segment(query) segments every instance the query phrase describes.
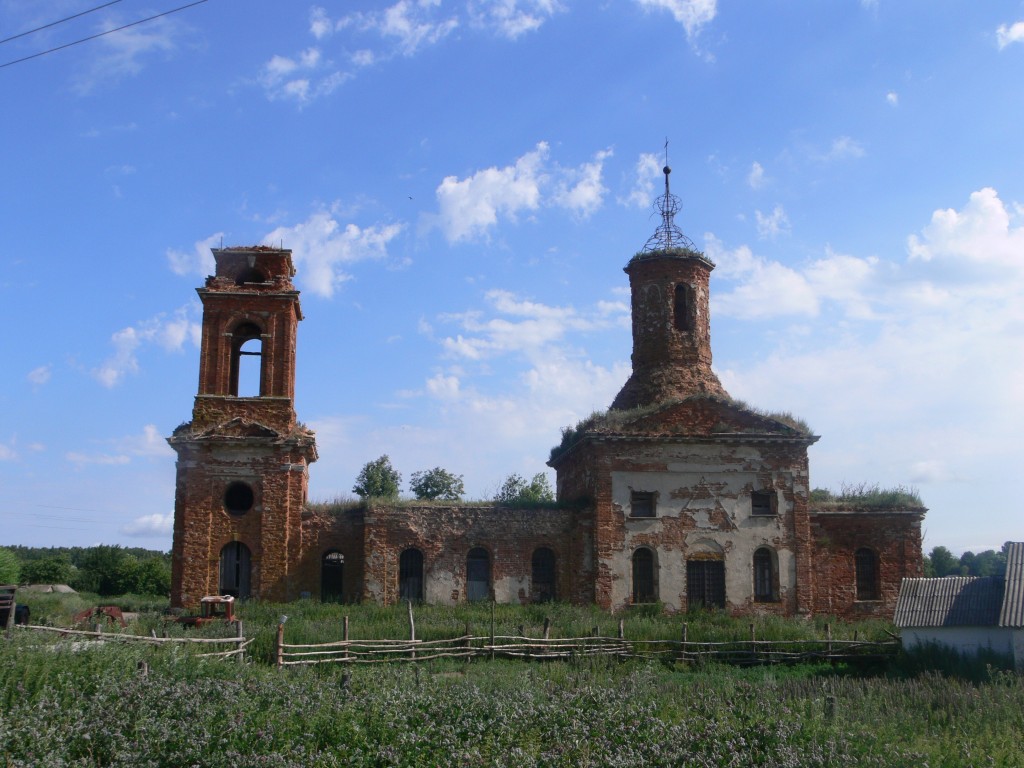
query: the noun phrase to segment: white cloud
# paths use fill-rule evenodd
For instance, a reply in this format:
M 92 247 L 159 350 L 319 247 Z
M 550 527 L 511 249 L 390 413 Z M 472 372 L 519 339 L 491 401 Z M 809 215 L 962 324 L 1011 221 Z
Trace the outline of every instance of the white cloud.
M 899 96 L 895 91 L 891 91 L 886 94 L 886 99 L 887 103 L 894 107 L 898 106 L 899 102 Z
M 201 335 L 201 325 L 197 318 L 199 310 L 195 303 L 180 308 L 171 314 L 162 313 L 150 319 L 115 332 L 110 339 L 115 352 L 90 373 L 105 387 L 113 387 L 120 383 L 125 376 L 138 372 L 139 366 L 137 352 L 142 345 L 152 343 L 170 352 L 180 352 L 189 341 L 195 347 L 199 347 Z
M 931 221 L 922 231 L 921 235 L 911 235 L 908 239 L 908 250 L 911 260 L 930 261 L 954 261 L 964 265 L 987 266 L 1001 268 L 1024 276 L 1024 226 L 1013 227 L 1011 222 L 1014 217 L 1021 219 L 1019 211 L 1009 212 L 993 188 L 984 188 L 971 194 L 967 205 L 960 211 L 948 209 L 934 211 Z M 956 279 L 962 281 L 968 274 L 961 269 Z
M 312 46 L 292 56 L 274 55 L 263 67 L 258 79 L 268 99 L 273 100 L 291 100 L 303 105 L 316 98 L 330 94 L 351 77 L 350 73 L 343 72 L 335 68 L 332 62 L 324 60 L 321 50 L 317 47 Z
M 78 452 L 67 452 L 64 457 L 79 468 L 89 465 L 113 466 L 129 464 L 131 460 L 129 456 L 122 454 L 86 454 Z
M 683 25 L 688 37 L 692 39 L 700 32 L 702 28 L 713 20 L 716 15 L 716 0 L 634 0 L 645 9 L 665 10 L 671 13 L 675 21 Z
M 142 434 L 129 436 L 115 441 L 121 451 L 130 455 L 144 457 L 168 458 L 175 456 L 174 452 L 156 426 L 152 424 L 144 425 Z
M 578 216 L 585 218 L 600 208 L 607 190 L 602 183 L 603 162 L 614 153 L 609 149 L 598 152 L 592 162 L 584 163 L 578 170 L 567 170 L 558 184 L 558 188 L 553 197 L 553 202 L 557 205 L 568 209 Z
M 655 181 L 662 176 L 662 164 L 654 154 L 648 153 L 642 153 L 639 157 L 635 167 L 635 177 L 633 186 L 628 196 L 619 200 L 620 204 L 641 207 L 651 206 L 655 199 Z
M 35 368 L 26 375 L 28 381 L 36 387 L 44 386 L 50 380 L 52 372 L 52 366 L 48 364 Z
M 564 5 L 556 0 L 477 0 L 468 4 L 467 12 L 475 25 L 491 29 L 509 39 L 514 40 L 526 33 L 536 31 L 553 15 L 564 10 Z
M 331 21 L 325 9 L 315 5 L 310 11 L 310 32 L 318 41 L 328 36 L 334 31 L 334 25 Z
M 762 188 L 767 181 L 763 167 L 759 162 L 754 161 L 748 174 L 747 180 L 748 184 L 751 188 L 756 190 Z
M 1000 51 L 1014 43 L 1024 42 L 1024 21 L 1018 21 L 1009 26 L 1004 24 L 999 26 L 996 33 L 997 44 Z
M 776 205 L 770 214 L 764 214 L 759 210 L 755 211 L 758 235 L 763 239 L 773 239 L 781 234 L 788 234 L 790 230 L 790 224 L 786 213 L 781 205 Z
M 465 241 L 484 236 L 503 219 L 516 222 L 520 213 L 554 207 L 563 208 L 580 217 L 590 216 L 602 205 L 607 191 L 602 182 L 604 161 L 613 154 L 611 148 L 597 152 L 592 160 L 572 169 L 549 161 L 550 150 L 547 142 L 539 142 L 534 149 L 519 157 L 514 164 L 499 168 L 493 166 L 479 171 L 463 179 L 453 176 L 445 177 L 435 191 L 439 206 L 437 220 L 449 242 Z
M 138 517 L 120 528 L 120 532 L 125 535 L 135 537 L 165 536 L 172 533 L 174 516 L 173 512 L 163 515 L 157 513 Z
M 217 232 L 202 240 L 196 242 L 191 252 L 180 251 L 172 248 L 167 248 L 166 255 L 170 268 L 175 274 L 182 275 L 197 274 L 204 277 L 214 274 L 215 268 L 215 262 L 211 250 L 222 243 L 224 232 Z
M 321 211 L 311 215 L 307 220 L 291 227 L 279 227 L 264 237 L 263 242 L 267 244 L 283 243 L 284 247 L 292 249 L 295 262 L 302 265 L 299 271 L 301 285 L 322 297 L 331 297 L 336 287 L 352 277 L 341 268 L 365 259 L 381 259 L 387 257 L 387 246 L 405 227 L 401 224 L 378 225 L 362 228 L 352 223 L 342 226 L 329 211 Z
M 454 242 L 470 239 L 484 233 L 498 222 L 499 213 L 514 221 L 522 210 L 535 210 L 540 206 L 541 185 L 545 180 L 543 167 L 549 151 L 547 143 L 539 142 L 535 149 L 523 155 L 513 165 L 502 168 L 490 167 L 461 180 L 454 176 L 445 177 L 436 191 L 440 209 L 441 225 L 449 241 Z

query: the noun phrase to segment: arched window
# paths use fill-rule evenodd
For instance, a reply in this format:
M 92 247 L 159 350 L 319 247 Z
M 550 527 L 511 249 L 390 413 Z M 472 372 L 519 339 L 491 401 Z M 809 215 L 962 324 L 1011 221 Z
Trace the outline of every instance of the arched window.
M 219 591 L 221 595 L 230 595 L 240 599 L 248 599 L 251 595 L 250 581 L 251 577 L 251 556 L 249 548 L 244 544 L 238 541 L 229 543 L 222 548 L 220 556 L 220 568 Z
M 556 564 L 554 552 L 550 548 L 543 547 L 537 549 L 533 552 L 531 570 L 531 597 L 534 602 L 548 602 L 556 599 Z
M 703 557 L 687 560 L 687 595 L 689 608 L 725 608 L 725 592 L 724 559 L 717 557 Z
M 675 286 L 674 301 L 674 323 L 675 327 L 678 331 L 687 332 L 692 330 L 691 305 L 691 290 L 689 286 L 685 284 L 679 284 Z
M 323 555 L 321 565 L 321 602 L 342 603 L 344 598 L 343 586 L 344 564 L 344 555 L 338 550 L 329 550 Z
M 253 397 L 262 395 L 262 336 L 260 328 L 252 323 L 243 323 L 236 328 L 232 334 L 232 344 L 230 394 L 239 397 Z
M 778 600 L 775 555 L 769 548 L 762 547 L 755 551 L 753 557 L 754 597 L 755 602 L 773 602 Z
M 420 550 L 412 548 L 402 552 L 399 559 L 399 595 L 402 600 L 420 601 L 424 600 L 423 581 L 423 556 Z
M 467 584 L 466 588 L 467 600 L 471 601 L 486 600 L 490 598 L 490 573 L 489 554 L 485 549 L 477 547 L 470 550 L 467 556 Z
M 634 604 L 655 602 L 657 598 L 657 593 L 655 575 L 655 560 L 653 551 L 647 547 L 637 549 L 634 553 L 632 560 L 633 582 L 633 591 L 632 598 Z
M 868 548 L 861 548 L 855 551 L 855 564 L 856 598 L 859 601 L 879 600 L 878 567 L 878 558 L 874 551 Z

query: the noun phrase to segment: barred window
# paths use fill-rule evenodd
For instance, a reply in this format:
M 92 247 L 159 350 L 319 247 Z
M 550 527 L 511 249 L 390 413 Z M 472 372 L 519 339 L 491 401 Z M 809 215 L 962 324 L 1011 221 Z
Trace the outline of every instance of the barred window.
M 879 600 L 878 569 L 878 559 L 876 553 L 868 548 L 860 548 L 855 552 L 856 592 L 856 600 L 861 601 Z

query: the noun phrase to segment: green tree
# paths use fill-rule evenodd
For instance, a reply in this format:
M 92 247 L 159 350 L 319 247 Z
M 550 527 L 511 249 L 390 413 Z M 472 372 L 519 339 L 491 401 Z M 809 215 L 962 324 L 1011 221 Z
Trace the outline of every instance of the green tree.
M 169 559 L 162 557 L 153 557 L 141 561 L 135 574 L 136 580 L 132 592 L 145 595 L 169 595 L 171 584 L 171 569 Z
M 949 549 L 943 546 L 938 546 L 933 548 L 929 556 L 934 576 L 940 577 L 960 574 L 960 563 L 956 557 L 951 553 Z
M 128 556 L 119 545 L 100 545 L 87 549 L 81 559 L 81 564 L 74 586 L 81 591 L 91 591 L 103 596 L 121 594 L 126 572 L 131 570 L 132 566 L 124 562 Z
M 502 505 L 513 506 L 519 504 L 532 504 L 554 503 L 555 497 L 545 473 L 537 473 L 529 483 L 518 473 L 512 473 L 504 481 L 495 495 L 494 501 Z
M 67 555 L 61 555 L 52 557 L 46 557 L 24 563 L 21 570 L 22 582 L 29 584 L 68 584 L 73 580 L 75 569 Z
M 401 481 L 401 475 L 392 466 L 389 458 L 386 454 L 373 461 L 368 462 L 362 469 L 357 477 L 356 483 L 353 488 L 353 492 L 363 498 L 373 498 L 394 499 L 398 497 Z
M 463 475 L 455 475 L 440 467 L 436 467 L 430 470 L 414 472 L 411 477 L 410 489 L 418 500 L 432 500 L 437 499 L 453 501 L 459 501 L 464 491 Z
M 16 585 L 19 583 L 20 569 L 20 562 L 17 556 L 11 550 L 4 548 L 0 548 L 0 584 L 12 584 Z

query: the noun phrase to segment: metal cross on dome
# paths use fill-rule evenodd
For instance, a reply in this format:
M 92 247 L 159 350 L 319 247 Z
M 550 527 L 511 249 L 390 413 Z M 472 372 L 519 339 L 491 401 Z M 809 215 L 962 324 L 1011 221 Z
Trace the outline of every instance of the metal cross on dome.
M 665 178 L 665 193 L 654 202 L 655 212 L 661 216 L 661 222 L 654 233 L 641 249 L 641 253 L 682 249 L 696 251 L 695 245 L 674 222 L 674 216 L 683 208 L 680 199 L 670 192 L 669 177 L 671 170 L 668 164 L 668 139 L 665 143 L 665 164 L 663 171 Z

